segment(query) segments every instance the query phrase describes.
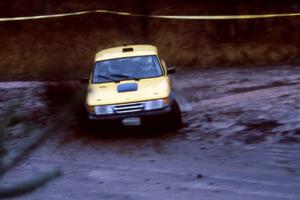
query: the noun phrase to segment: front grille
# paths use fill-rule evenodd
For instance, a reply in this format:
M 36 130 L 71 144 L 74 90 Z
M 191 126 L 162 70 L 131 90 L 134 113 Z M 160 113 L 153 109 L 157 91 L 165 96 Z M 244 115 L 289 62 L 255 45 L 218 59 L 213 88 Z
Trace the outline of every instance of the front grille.
M 144 104 L 142 103 L 129 103 L 127 104 L 121 104 L 113 106 L 113 109 L 115 113 L 125 113 L 134 112 L 143 111 L 144 109 Z

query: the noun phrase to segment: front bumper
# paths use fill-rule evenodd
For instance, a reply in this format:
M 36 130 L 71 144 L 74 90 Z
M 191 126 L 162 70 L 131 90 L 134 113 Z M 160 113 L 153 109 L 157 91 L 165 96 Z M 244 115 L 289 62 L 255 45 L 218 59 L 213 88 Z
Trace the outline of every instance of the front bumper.
M 133 112 L 118 114 L 117 114 L 98 115 L 90 113 L 89 115 L 89 119 L 93 121 L 102 120 L 121 120 L 125 118 L 136 117 L 140 117 L 142 120 L 143 121 L 150 119 L 158 119 L 156 120 L 163 119 L 167 119 L 167 117 L 169 117 L 172 112 L 172 110 L 171 106 L 168 106 L 161 109 L 144 111 Z

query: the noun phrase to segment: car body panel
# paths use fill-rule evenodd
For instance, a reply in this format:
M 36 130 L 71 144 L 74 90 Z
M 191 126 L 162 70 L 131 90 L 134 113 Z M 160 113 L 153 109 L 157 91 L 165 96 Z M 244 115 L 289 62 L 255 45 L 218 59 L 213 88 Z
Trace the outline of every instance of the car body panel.
M 111 82 L 107 83 L 95 84 L 90 84 L 88 88 L 88 93 L 86 101 L 88 105 L 92 106 L 99 105 L 107 105 L 124 103 L 135 102 L 150 100 L 163 98 L 167 98 L 169 95 L 171 90 L 170 85 L 170 79 L 166 76 L 161 76 L 161 77 L 142 79 L 138 81 L 132 80 L 122 81 L 119 83 Z M 139 86 L 136 91 L 122 92 L 118 92 L 117 88 L 119 84 L 124 84 L 127 83 L 135 83 Z
M 155 46 L 149 45 L 129 45 L 131 46 L 126 46 L 110 48 L 110 49 L 103 50 L 97 53 L 95 57 L 95 62 L 100 61 L 112 59 L 121 58 L 138 56 L 151 55 L 157 55 L 157 49 Z M 125 52 L 123 52 L 124 47 L 125 48 L 133 48 L 133 51 Z

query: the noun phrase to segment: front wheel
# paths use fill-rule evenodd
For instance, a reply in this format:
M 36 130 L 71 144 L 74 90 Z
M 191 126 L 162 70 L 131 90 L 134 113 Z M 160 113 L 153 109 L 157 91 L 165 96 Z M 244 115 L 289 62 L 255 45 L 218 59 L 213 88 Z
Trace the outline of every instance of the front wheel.
M 182 118 L 180 108 L 177 102 L 174 99 L 174 102 L 172 106 L 172 110 L 170 118 L 170 123 L 171 127 L 180 128 L 182 125 Z

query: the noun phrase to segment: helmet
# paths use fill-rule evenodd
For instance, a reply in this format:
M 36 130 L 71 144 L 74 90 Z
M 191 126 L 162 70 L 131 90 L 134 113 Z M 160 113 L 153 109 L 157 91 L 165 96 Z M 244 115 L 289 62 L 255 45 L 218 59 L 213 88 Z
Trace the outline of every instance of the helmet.
M 112 74 L 119 74 L 121 72 L 120 67 L 116 65 L 111 64 L 109 65 L 108 66 L 108 72 Z
M 143 65 L 141 67 L 143 71 L 148 71 L 152 69 L 153 65 L 152 59 L 150 58 L 148 58 L 144 64 L 143 62 Z

